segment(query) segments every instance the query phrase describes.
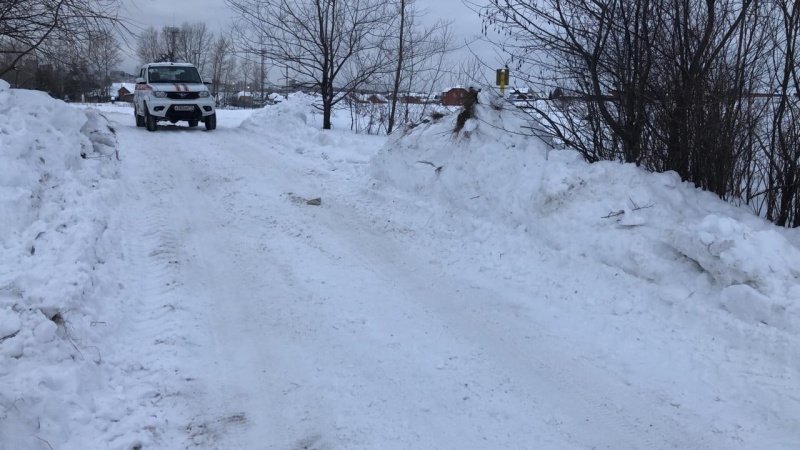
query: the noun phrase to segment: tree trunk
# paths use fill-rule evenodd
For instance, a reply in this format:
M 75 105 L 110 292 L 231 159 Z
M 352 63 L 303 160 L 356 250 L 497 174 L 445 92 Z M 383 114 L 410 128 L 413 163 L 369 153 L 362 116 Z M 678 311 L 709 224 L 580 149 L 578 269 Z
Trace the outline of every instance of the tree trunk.
M 327 99 L 323 99 L 323 129 L 328 130 L 332 129 L 331 120 L 331 115 L 332 103 Z
M 334 96 L 334 92 L 333 87 L 326 75 L 323 79 L 322 88 L 323 114 L 323 129 L 327 130 L 332 129 L 331 119 Z
M 400 83 L 401 83 L 401 73 L 403 62 L 403 56 L 405 43 L 404 40 L 405 16 L 406 0 L 400 0 L 400 14 L 399 37 L 399 45 L 398 50 L 397 63 L 394 80 L 389 119 L 388 121 L 387 134 L 391 134 L 394 128 Z

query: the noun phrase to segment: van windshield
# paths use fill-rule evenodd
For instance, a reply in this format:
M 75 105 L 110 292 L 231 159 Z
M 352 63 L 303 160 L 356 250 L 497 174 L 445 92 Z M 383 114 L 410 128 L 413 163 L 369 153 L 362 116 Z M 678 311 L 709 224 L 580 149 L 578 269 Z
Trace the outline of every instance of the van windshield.
M 199 73 L 195 67 L 181 67 L 171 66 L 159 67 L 157 66 L 148 68 L 149 83 L 202 83 Z

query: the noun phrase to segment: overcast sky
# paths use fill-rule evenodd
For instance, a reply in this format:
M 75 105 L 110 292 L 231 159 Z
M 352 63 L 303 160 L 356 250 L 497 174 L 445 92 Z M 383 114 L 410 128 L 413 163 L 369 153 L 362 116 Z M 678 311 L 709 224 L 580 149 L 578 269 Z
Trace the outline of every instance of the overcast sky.
M 164 26 L 179 26 L 185 22 L 194 23 L 203 21 L 216 36 L 234 19 L 224 0 L 122 0 L 125 10 L 121 13 L 135 22 L 134 32 L 153 26 L 159 29 Z M 424 21 L 432 23 L 439 19 L 454 20 L 453 27 L 458 42 L 462 43 L 481 33 L 481 22 L 476 13 L 472 11 L 460 0 L 417 0 L 420 7 L 428 11 Z M 135 37 L 129 43 L 132 48 L 126 51 L 127 57 L 121 68 L 130 73 L 136 72 L 138 64 L 134 55 Z M 469 48 L 488 62 L 495 63 L 494 53 L 486 44 L 474 43 Z M 460 60 L 470 56 L 470 50 L 464 49 L 457 56 Z

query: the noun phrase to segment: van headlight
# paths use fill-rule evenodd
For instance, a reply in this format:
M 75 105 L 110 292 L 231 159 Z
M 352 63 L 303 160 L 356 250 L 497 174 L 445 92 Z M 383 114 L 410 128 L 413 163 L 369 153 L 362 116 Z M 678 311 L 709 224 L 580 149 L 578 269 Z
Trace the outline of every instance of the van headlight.
M 153 92 L 154 97 L 158 98 L 162 98 L 166 97 L 166 92 L 160 91 L 157 91 Z
M 210 93 L 207 91 L 200 91 L 199 93 L 199 97 L 201 98 L 205 98 L 210 97 Z

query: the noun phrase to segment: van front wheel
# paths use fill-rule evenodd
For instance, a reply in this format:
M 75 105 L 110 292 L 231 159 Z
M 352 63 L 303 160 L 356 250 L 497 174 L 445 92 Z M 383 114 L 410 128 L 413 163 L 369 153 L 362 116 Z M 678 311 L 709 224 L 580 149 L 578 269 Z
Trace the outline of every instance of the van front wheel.
M 151 115 L 148 110 L 146 104 L 145 107 L 145 125 L 147 130 L 151 132 L 153 132 L 157 130 L 157 122 L 156 117 Z
M 204 120 L 206 130 L 212 130 L 216 129 L 216 114 L 212 114 L 212 115 L 206 117 Z
M 145 120 L 143 116 L 139 115 L 137 110 L 135 108 L 135 113 L 134 111 L 136 123 L 136 127 L 144 127 L 145 125 Z

